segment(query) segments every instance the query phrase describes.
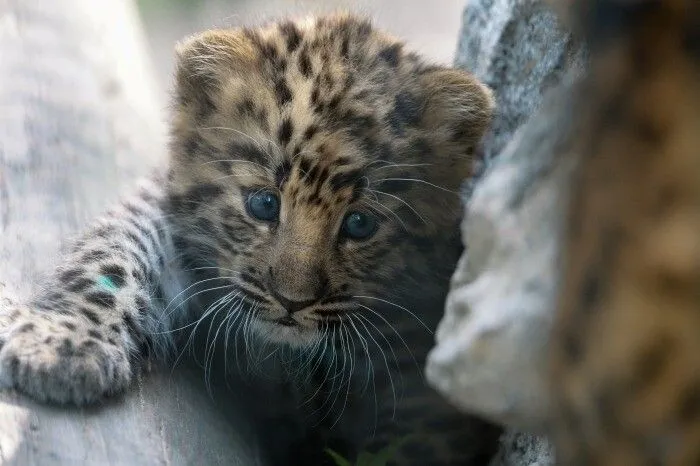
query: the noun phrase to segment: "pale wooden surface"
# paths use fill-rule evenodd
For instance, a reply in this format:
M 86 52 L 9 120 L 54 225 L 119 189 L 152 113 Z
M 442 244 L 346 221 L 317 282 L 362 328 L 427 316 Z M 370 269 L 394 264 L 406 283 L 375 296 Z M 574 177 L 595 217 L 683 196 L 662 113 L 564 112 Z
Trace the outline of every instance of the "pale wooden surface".
M 14 300 L 30 295 L 34 283 L 56 263 L 60 242 L 80 229 L 118 195 L 119 191 L 156 163 L 162 163 L 165 140 L 148 63 L 144 57 L 140 28 L 130 0 L 0 0 L 0 293 Z M 200 374 L 180 368 L 172 373 L 149 375 L 125 397 L 88 410 L 40 406 L 14 393 L 0 393 L 0 466 L 27 465 L 255 465 L 237 416 L 235 397 L 229 392 L 227 405 L 216 405 L 204 390 Z

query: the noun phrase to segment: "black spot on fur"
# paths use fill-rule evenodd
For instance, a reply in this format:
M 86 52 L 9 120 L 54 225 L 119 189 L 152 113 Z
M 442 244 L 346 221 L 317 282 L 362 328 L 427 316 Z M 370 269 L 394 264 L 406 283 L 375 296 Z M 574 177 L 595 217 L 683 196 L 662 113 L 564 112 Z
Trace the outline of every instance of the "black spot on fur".
M 86 278 L 81 278 L 65 286 L 67 290 L 75 293 L 79 293 L 83 292 L 89 288 L 94 284 L 94 281 Z
M 390 66 L 396 68 L 399 64 L 400 58 L 400 54 L 402 47 L 401 43 L 397 43 L 384 48 L 379 54 L 379 58 L 383 60 Z
M 341 95 L 337 94 L 336 95 L 332 97 L 330 101 L 328 102 L 327 107 L 328 111 L 335 112 L 338 108 L 342 99 Z
M 297 49 L 302 39 L 301 33 L 295 24 L 291 21 L 284 21 L 279 27 L 282 34 L 285 39 L 287 47 L 287 51 L 290 53 Z
M 75 349 L 72 341 L 68 338 L 64 338 L 61 342 L 57 349 L 58 355 L 62 357 L 70 357 L 74 355 Z
M 131 231 L 126 231 L 124 234 L 127 239 L 138 248 L 141 253 L 145 256 L 149 255 L 147 246 L 145 244 L 142 237 L 135 233 Z
M 278 130 L 278 138 L 280 142 L 283 146 L 287 145 L 291 139 L 293 132 L 293 124 L 289 118 L 285 118 L 282 122 Z
M 279 60 L 279 54 L 276 48 L 273 43 L 265 41 L 256 34 L 255 35 L 253 40 L 259 48 L 261 53 L 261 57 L 265 60 L 274 64 Z
M 376 119 L 371 115 L 360 115 L 351 111 L 347 111 L 342 116 L 339 121 L 343 126 L 347 127 L 351 135 L 355 138 L 364 138 L 367 133 L 373 131 L 377 125 Z
M 126 282 L 126 271 L 121 265 L 117 264 L 106 264 L 101 266 L 100 273 L 105 276 L 109 277 L 116 287 L 120 288 L 124 286 Z
M 145 212 L 145 210 L 141 207 L 137 205 L 130 202 L 124 204 L 124 207 L 129 213 L 138 218 L 143 216 Z
M 303 138 L 306 142 L 307 141 L 311 139 L 317 134 L 318 130 L 318 126 L 314 124 L 313 124 L 306 128 L 304 132 Z
M 121 332 L 121 329 L 119 325 L 115 324 L 110 324 L 109 328 L 112 332 L 119 333 Z
M 238 141 L 233 141 L 227 145 L 227 150 L 228 154 L 235 158 L 242 159 L 262 165 L 266 163 L 267 159 L 264 153 L 258 148 L 248 143 L 242 143 Z
M 133 317 L 129 314 L 125 314 L 123 317 L 123 321 L 127 330 L 129 334 L 135 342 L 140 343 L 145 340 L 143 333 L 140 328 L 136 323 Z
M 76 326 L 74 323 L 66 321 L 62 321 L 64 322 L 61 322 L 61 325 L 69 330 L 73 331 L 76 330 Z
M 304 180 L 307 185 L 311 185 L 315 183 L 318 173 L 319 173 L 319 169 L 317 165 L 314 165 L 307 173 L 304 177 Z
M 97 313 L 87 308 L 83 307 L 81 307 L 80 309 L 79 307 L 79 312 L 84 316 L 92 323 L 96 325 L 101 325 L 102 323 L 101 319 L 100 318 Z
M 83 254 L 82 258 L 82 262 L 96 262 L 105 259 L 109 257 L 109 253 L 105 251 L 99 250 L 89 250 Z
M 291 164 L 287 159 L 283 163 L 278 166 L 275 172 L 275 183 L 277 187 L 281 189 L 284 183 L 288 178 L 291 171 Z
M 199 149 L 200 142 L 201 140 L 198 134 L 189 134 L 185 140 L 182 144 L 182 149 L 185 155 L 190 159 L 194 157 L 197 153 Z
M 215 103 L 206 92 L 202 92 L 204 93 L 200 93 L 200 96 L 197 102 L 197 115 L 198 119 L 203 120 L 207 119 L 210 116 L 217 111 L 217 107 Z
M 80 277 L 85 273 L 84 269 L 77 268 L 73 269 L 63 270 L 59 276 L 59 280 L 63 283 L 67 283 L 72 281 Z
M 292 101 L 292 93 L 289 87 L 284 79 L 279 79 L 275 84 L 275 91 L 277 98 L 278 105 L 282 106 Z
M 306 158 L 301 158 L 299 164 L 299 169 L 301 172 L 304 177 L 309 172 L 310 168 L 310 161 Z
M 362 172 L 359 170 L 352 170 L 350 171 L 344 172 L 333 175 L 330 180 L 331 189 L 336 192 L 344 188 L 350 187 L 354 186 L 357 182 L 362 176 Z
M 84 341 L 79 345 L 79 350 L 84 351 L 94 350 L 99 344 L 98 342 L 94 340 L 89 339 Z
M 248 98 L 244 98 L 237 106 L 238 112 L 242 115 L 250 116 L 254 115 L 255 106 L 252 100 Z
M 299 69 L 302 75 L 307 78 L 310 78 L 312 73 L 312 65 L 307 51 L 303 50 L 299 55 L 298 63 Z
M 404 130 L 408 127 L 418 126 L 422 115 L 422 108 L 420 103 L 417 98 L 408 92 L 400 92 L 395 98 L 394 107 L 388 118 L 390 126 L 395 134 L 400 136 L 404 134 Z
M 138 294 L 135 298 L 135 303 L 137 308 L 137 312 L 141 315 L 145 315 L 148 311 L 150 307 L 148 301 L 143 297 L 139 295 Z
M 88 335 L 96 340 L 101 341 L 103 340 L 103 335 L 98 331 L 93 329 L 89 329 L 91 330 L 88 330 Z
M 342 41 L 341 46 L 341 54 L 345 59 L 349 58 L 349 41 L 350 41 L 349 37 L 345 36 Z
M 235 224 L 223 223 L 223 228 L 224 232 L 227 236 L 234 244 L 238 244 L 246 231 Z
M 208 234 L 212 233 L 216 231 L 213 222 L 208 219 L 203 217 L 199 217 L 196 221 L 196 225 L 198 230 L 203 233 Z
M 225 193 L 221 186 L 211 183 L 200 183 L 189 189 L 186 194 L 187 199 L 192 202 L 199 203 L 209 202 L 219 197 Z
M 115 296 L 110 293 L 102 291 L 94 291 L 85 295 L 85 300 L 89 303 L 94 304 L 101 307 L 108 308 L 114 308 L 116 301 Z
M 26 323 L 19 327 L 17 330 L 18 333 L 25 333 L 33 331 L 36 327 L 35 324 L 31 323 Z

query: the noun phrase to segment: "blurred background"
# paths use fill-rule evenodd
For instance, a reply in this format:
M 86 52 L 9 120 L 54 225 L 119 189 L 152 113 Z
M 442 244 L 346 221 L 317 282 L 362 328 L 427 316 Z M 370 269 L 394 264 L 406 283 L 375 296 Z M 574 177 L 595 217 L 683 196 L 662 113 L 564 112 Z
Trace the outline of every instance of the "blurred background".
M 286 15 L 305 15 L 310 13 L 329 12 L 341 9 L 370 15 L 378 26 L 382 27 L 408 42 L 410 47 L 421 52 L 436 63 L 451 64 L 456 45 L 464 0 L 438 0 L 431 2 L 424 0 L 137 0 L 146 33 L 151 55 L 159 85 L 160 101 L 165 104 L 171 76 L 174 43 L 183 37 L 197 31 L 214 27 L 231 27 L 254 24 Z

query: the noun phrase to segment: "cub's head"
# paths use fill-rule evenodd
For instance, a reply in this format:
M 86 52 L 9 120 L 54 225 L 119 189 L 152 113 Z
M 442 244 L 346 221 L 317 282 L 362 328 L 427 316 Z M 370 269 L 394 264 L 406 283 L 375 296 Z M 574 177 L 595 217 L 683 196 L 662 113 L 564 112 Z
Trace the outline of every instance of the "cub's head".
M 458 257 L 444 253 L 447 241 L 453 243 L 461 209 L 457 192 L 462 181 L 470 175 L 470 154 L 490 121 L 493 105 L 489 91 L 467 72 L 427 65 L 395 39 L 374 29 L 370 22 L 343 14 L 294 22 L 287 21 L 256 29 L 212 30 L 193 37 L 179 45 L 176 81 L 169 188 L 177 241 L 215 269 L 238 298 L 244 298 L 257 329 L 268 339 L 298 345 L 312 344 L 331 326 L 359 314 L 376 312 L 378 303 L 400 302 L 404 292 L 430 289 L 431 271 L 452 266 Z

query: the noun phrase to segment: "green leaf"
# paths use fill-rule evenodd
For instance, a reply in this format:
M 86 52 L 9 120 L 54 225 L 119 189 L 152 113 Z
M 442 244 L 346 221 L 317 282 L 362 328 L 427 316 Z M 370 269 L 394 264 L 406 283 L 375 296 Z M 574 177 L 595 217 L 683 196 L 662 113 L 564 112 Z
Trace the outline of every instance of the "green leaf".
M 374 455 L 373 461 L 366 466 L 385 466 L 390 460 L 394 458 L 401 446 L 416 436 L 410 434 L 398 439 L 397 439 L 381 450 Z
M 350 462 L 337 453 L 331 449 L 327 447 L 324 451 L 332 458 L 337 465 L 338 466 L 352 466 Z

